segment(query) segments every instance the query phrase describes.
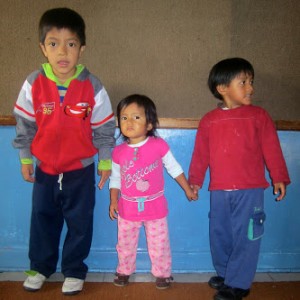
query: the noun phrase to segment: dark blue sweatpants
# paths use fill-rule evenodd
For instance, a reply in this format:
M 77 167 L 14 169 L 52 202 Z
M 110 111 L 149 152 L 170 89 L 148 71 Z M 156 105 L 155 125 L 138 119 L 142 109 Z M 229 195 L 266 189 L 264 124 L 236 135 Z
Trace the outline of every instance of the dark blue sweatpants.
M 56 271 L 59 254 L 59 246 L 62 229 L 65 221 L 67 228 L 67 233 L 63 244 L 61 270 L 65 277 L 72 277 L 85 279 L 88 268 L 84 262 L 89 253 L 92 239 L 93 227 L 93 214 L 95 202 L 95 175 L 94 164 L 82 169 L 64 173 L 60 184 L 58 181 L 59 176 L 49 175 L 43 172 L 37 166 L 35 176 L 35 181 L 33 189 L 32 210 L 30 234 L 29 252 L 30 264 L 31 270 L 35 270 L 48 277 Z
M 264 189 L 251 189 L 231 191 L 211 191 L 210 224 L 210 244 L 213 263 L 217 273 L 217 275 L 225 278 L 225 284 L 232 287 L 246 289 L 250 288 L 254 278 L 257 266 L 261 240 L 263 234 L 265 217 L 264 208 Z

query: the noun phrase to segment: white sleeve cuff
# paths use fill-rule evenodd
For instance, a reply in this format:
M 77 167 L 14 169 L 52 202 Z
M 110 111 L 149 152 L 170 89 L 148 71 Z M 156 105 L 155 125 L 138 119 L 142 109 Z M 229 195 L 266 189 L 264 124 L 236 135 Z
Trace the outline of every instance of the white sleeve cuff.
M 120 165 L 115 163 L 112 160 L 112 172 L 110 178 L 109 185 L 109 189 L 113 188 L 120 189 L 121 189 L 121 182 L 120 169 Z

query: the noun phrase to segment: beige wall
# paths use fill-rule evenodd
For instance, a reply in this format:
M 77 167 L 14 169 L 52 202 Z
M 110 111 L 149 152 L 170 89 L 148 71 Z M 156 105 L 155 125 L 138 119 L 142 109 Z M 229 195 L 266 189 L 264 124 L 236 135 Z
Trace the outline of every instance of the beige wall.
M 159 117 L 176 118 L 200 118 L 208 111 L 216 106 L 217 101 L 213 98 L 207 88 L 206 83 L 209 70 L 220 59 L 235 56 L 243 57 L 251 61 L 256 71 L 255 83 L 256 91 L 255 102 L 268 110 L 275 120 L 300 120 L 299 86 L 300 4 L 299 0 L 125 0 L 55 0 L 49 1 L 37 0 L 0 0 L 0 33 L 1 39 L 0 50 L 2 69 L 0 84 L 0 115 L 11 115 L 13 105 L 23 82 L 28 74 L 39 67 L 44 59 L 39 49 L 37 29 L 39 18 L 46 9 L 63 6 L 67 6 L 78 11 L 86 21 L 87 29 L 87 47 L 82 62 L 96 75 L 100 78 L 110 94 L 114 109 L 121 98 L 133 93 L 143 93 L 153 98 L 157 105 Z

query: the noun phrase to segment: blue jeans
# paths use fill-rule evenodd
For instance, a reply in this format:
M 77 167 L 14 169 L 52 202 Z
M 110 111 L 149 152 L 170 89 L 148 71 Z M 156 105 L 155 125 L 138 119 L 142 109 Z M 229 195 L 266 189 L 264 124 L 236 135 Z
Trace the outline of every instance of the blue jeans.
M 56 271 L 59 254 L 59 246 L 62 229 L 65 221 L 67 229 L 67 233 L 63 244 L 61 270 L 65 277 L 73 277 L 81 279 L 85 279 L 88 268 L 84 262 L 89 253 L 91 245 L 93 229 L 93 214 L 95 202 L 95 173 L 94 164 L 93 164 L 82 169 L 64 173 L 60 184 L 58 182 L 59 176 L 46 174 L 37 167 L 35 175 L 36 180 L 33 188 L 32 209 L 30 235 L 29 252 L 30 264 L 31 270 L 35 270 L 48 277 Z
M 261 187 L 256 189 L 251 189 L 231 191 L 211 191 L 210 224 L 210 244 L 213 263 L 218 275 L 225 278 L 225 284 L 232 287 L 246 289 L 250 288 L 254 278 L 257 266 L 261 240 L 263 234 L 265 217 L 264 208 L 264 191 Z

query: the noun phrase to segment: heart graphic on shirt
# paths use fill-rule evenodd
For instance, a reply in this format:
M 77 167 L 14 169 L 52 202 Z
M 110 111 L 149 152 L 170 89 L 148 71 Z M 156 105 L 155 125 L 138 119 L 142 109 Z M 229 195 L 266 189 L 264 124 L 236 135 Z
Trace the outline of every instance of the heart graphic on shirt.
M 147 180 L 139 179 L 136 183 L 136 187 L 138 191 L 140 191 L 144 192 L 148 190 L 150 186 L 149 182 Z

